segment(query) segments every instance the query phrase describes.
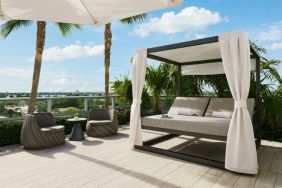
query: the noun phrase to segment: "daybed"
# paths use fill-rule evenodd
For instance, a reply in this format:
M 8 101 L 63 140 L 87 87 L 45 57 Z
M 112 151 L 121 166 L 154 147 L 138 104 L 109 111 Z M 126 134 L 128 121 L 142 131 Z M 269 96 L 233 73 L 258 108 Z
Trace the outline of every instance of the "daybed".
M 249 40 L 246 32 L 237 32 L 223 33 L 217 36 L 161 46 L 145 49 L 138 49 L 132 61 L 132 88 L 133 100 L 131 108 L 130 125 L 130 145 L 135 148 L 169 156 L 185 160 L 225 169 L 241 173 L 252 174 L 258 174 L 257 149 L 261 143 L 261 113 L 260 74 L 260 55 Z M 145 81 L 147 62 L 147 58 L 174 65 L 178 68 L 177 79 L 177 96 L 183 97 L 182 76 L 188 75 L 192 76 L 199 75 L 214 75 L 225 74 L 231 94 L 233 99 L 198 98 L 198 99 L 187 98 L 189 106 L 185 104 L 185 99 L 178 103 L 179 98 L 169 111 L 168 115 L 172 117 L 163 119 L 159 116 L 146 117 L 141 119 L 140 113 L 141 111 L 142 93 Z M 224 160 L 219 161 L 187 152 L 183 153 L 157 147 L 155 143 L 161 143 L 177 136 L 194 133 L 191 136 L 204 137 L 217 137 L 215 139 L 226 140 L 226 143 Z M 143 141 L 142 134 L 142 128 L 171 133 L 171 134 L 145 141 Z M 246 100 L 249 96 L 251 71 L 255 79 L 255 114 L 252 121 L 252 117 L 254 110 L 254 99 Z M 190 108 L 178 113 L 177 107 L 184 108 L 182 107 Z M 226 112 L 220 112 L 221 110 L 231 112 L 234 110 L 232 116 Z M 210 116 L 221 116 L 229 118 L 215 118 Z
M 168 112 L 169 118 L 163 118 L 162 115 L 158 115 L 143 117 L 141 120 L 142 128 L 147 129 L 167 132 L 169 133 L 187 135 L 204 137 L 205 138 L 213 138 L 221 140 L 225 140 L 227 135 L 230 122 L 231 118 L 222 118 L 212 117 L 212 111 L 223 112 L 228 112 L 232 114 L 234 107 L 234 100 L 231 98 L 220 98 L 198 97 L 177 97 L 173 104 Z M 248 110 L 252 118 L 254 110 L 255 99 L 248 99 L 247 102 Z M 192 116 L 184 115 L 178 115 L 179 110 L 180 111 L 184 109 L 190 109 L 194 112 Z

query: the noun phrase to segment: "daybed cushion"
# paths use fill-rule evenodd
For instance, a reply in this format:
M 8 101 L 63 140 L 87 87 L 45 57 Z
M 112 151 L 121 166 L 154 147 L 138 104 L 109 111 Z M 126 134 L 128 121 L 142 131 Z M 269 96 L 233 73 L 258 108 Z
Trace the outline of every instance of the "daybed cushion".
M 205 114 L 205 117 L 211 117 L 213 111 L 226 112 L 230 112 L 232 115 L 234 108 L 234 99 L 232 98 L 211 98 L 207 110 Z M 247 98 L 247 104 L 248 110 L 251 116 L 252 118 L 253 116 L 254 108 L 255 104 L 255 100 L 253 98 L 249 98 L 248 100 Z
M 193 114 L 197 115 L 198 116 L 203 116 L 208 105 L 210 98 L 208 97 L 177 97 L 174 102 L 169 111 L 168 110 L 168 115 L 173 116 L 173 115 L 177 115 L 179 111 L 180 110 L 184 108 L 190 109 L 193 110 Z
M 182 131 L 189 132 L 199 133 L 204 134 L 220 136 L 227 136 L 227 134 L 230 122 L 230 119 L 225 118 L 203 117 L 193 116 L 189 116 L 173 115 L 172 118 L 161 118 L 161 115 L 154 115 L 156 116 L 151 116 L 143 117 L 141 120 L 143 126 L 147 126 L 151 127 L 169 129 Z

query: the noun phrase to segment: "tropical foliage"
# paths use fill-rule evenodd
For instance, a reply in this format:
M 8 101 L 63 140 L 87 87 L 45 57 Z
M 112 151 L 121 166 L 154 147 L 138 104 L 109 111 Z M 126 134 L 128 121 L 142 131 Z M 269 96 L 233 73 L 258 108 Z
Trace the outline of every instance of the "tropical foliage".
M 117 103 L 119 106 L 120 107 L 127 108 L 131 106 L 132 102 L 132 85 L 131 81 L 128 76 L 129 75 L 125 75 L 120 78 L 116 79 L 112 84 L 112 88 L 115 93 L 115 94 L 119 96 L 117 99 L 118 99 Z M 141 107 L 142 111 L 145 111 L 151 108 L 151 100 L 146 87 L 144 87 L 142 95 L 142 103 Z
M 105 101 L 104 105 L 106 109 L 107 108 L 109 107 L 109 88 L 110 80 L 109 82 L 110 72 L 111 53 L 112 39 L 112 34 L 111 27 L 111 23 L 109 23 L 105 25 L 104 38 L 104 44 L 105 48 L 104 53 L 104 58 L 105 76 L 105 92 L 104 90 L 105 96 Z M 140 14 L 142 15 L 138 15 L 120 20 L 121 23 L 126 24 L 131 24 L 145 20 L 147 16 L 147 14 Z
M 34 63 L 34 67 L 31 92 L 29 103 L 28 113 L 33 113 L 35 109 L 37 94 L 40 76 L 41 68 L 43 53 L 45 45 L 46 33 L 46 22 L 41 21 L 37 21 L 37 25 L 36 46 Z M 8 37 L 11 33 L 13 31 L 30 26 L 33 22 L 32 21 L 24 20 L 11 20 L 4 23 L 0 26 L 0 35 L 4 38 Z M 80 26 L 76 24 L 60 23 L 55 23 L 55 25 L 63 36 L 65 37 L 69 35 L 73 29 L 80 29 Z

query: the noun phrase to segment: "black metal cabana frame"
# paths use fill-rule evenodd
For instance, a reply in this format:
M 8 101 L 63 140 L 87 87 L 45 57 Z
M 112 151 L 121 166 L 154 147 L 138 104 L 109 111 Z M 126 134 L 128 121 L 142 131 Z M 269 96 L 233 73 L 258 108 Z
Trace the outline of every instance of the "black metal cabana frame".
M 168 135 L 162 136 L 143 142 L 143 146 L 135 146 L 136 149 L 138 149 L 156 153 L 171 157 L 206 165 L 218 168 L 224 169 L 224 162 L 209 159 L 197 156 L 170 151 L 154 147 L 152 145 L 163 142 L 181 135 L 185 135 L 197 137 L 202 138 L 206 138 L 224 141 L 226 141 L 226 137 L 220 136 L 215 136 L 204 134 L 196 133 L 160 128 L 145 126 L 142 125 L 142 129 L 145 129 L 162 132 L 169 133 Z M 183 65 L 196 65 L 222 62 L 222 58 L 216 59 L 211 59 L 199 61 L 179 62 L 157 56 L 151 53 L 183 48 L 201 45 L 219 42 L 218 36 L 212 37 L 190 41 L 157 47 L 147 49 L 147 58 L 159 61 L 166 63 L 172 64 L 178 67 L 178 78 L 177 80 L 178 96 L 182 96 L 182 88 L 181 69 Z M 255 110 L 253 124 L 256 142 L 256 146 L 259 147 L 261 144 L 261 107 L 260 84 L 260 56 L 252 44 L 250 42 L 251 58 L 256 60 L 256 87 L 255 106 Z

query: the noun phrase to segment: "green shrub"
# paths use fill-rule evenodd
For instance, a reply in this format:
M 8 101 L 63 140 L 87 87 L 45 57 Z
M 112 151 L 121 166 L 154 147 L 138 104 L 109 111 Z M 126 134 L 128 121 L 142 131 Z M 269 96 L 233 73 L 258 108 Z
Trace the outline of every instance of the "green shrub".
M 3 146 L 11 144 L 16 144 L 20 143 L 20 134 L 22 125 L 22 121 L 4 121 L 0 122 L 0 146 Z
M 129 123 L 130 119 L 130 108 L 120 108 L 115 110 L 117 110 L 117 113 L 119 125 L 124 125 L 128 123 Z

